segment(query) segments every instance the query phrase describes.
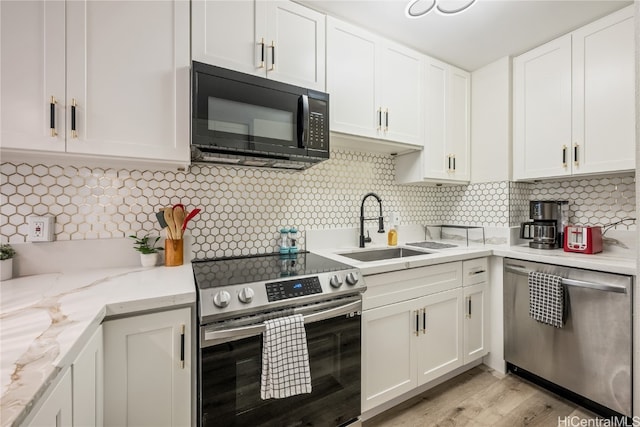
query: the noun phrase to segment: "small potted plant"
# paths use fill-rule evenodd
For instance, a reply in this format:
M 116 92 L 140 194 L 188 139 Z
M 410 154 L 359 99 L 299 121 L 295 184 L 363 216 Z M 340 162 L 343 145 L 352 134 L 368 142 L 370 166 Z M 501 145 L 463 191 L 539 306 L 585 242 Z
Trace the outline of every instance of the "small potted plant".
M 140 253 L 141 266 L 146 267 L 152 267 L 156 265 L 158 260 L 158 252 L 164 249 L 161 247 L 156 247 L 157 243 L 161 236 L 154 237 L 156 238 L 150 237 L 148 234 L 143 237 L 139 238 L 134 235 L 128 236 L 135 240 L 134 249 Z
M 0 280 L 8 280 L 12 278 L 13 272 L 13 268 L 12 264 L 13 258 L 16 254 L 15 250 L 8 244 L 0 244 Z

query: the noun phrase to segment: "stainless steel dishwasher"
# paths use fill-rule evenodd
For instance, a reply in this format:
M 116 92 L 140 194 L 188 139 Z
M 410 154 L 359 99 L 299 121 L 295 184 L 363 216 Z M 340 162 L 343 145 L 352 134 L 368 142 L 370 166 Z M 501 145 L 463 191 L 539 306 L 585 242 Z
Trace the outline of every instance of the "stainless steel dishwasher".
M 549 388 L 603 415 L 621 414 L 632 417 L 632 277 L 628 276 L 510 259 L 504 259 L 504 353 L 508 370 Z M 538 322 L 529 316 L 528 274 L 531 270 L 561 276 L 567 294 L 565 323 L 562 329 Z

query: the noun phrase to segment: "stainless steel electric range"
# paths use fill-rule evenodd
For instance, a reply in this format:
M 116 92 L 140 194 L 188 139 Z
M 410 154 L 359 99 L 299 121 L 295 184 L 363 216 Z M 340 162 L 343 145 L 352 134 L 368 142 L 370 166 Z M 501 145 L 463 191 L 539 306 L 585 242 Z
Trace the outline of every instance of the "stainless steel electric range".
M 366 288 L 357 268 L 308 252 L 295 254 L 279 254 L 194 261 L 193 267 L 198 290 L 199 350 L 198 364 L 199 370 L 198 386 L 199 420 L 201 426 L 288 426 L 301 425 L 334 426 L 347 425 L 357 420 L 360 414 L 361 295 Z M 261 400 L 260 387 L 263 321 L 298 313 L 304 315 L 313 392 L 281 399 Z

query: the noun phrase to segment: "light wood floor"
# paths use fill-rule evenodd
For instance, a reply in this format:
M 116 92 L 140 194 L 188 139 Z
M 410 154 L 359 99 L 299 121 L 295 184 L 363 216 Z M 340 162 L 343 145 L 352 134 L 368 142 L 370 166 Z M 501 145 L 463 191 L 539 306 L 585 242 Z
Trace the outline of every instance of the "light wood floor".
M 595 424 L 580 424 L 580 418 L 592 420 L 597 417 L 585 409 L 554 394 L 513 375 L 508 375 L 501 378 L 488 368 L 481 365 L 411 399 L 363 423 L 363 427 L 394 426 L 420 427 L 463 426 L 471 427 L 476 426 L 505 427 L 528 426 L 549 427 Z M 567 417 L 577 417 L 568 422 L 559 424 L 559 420 Z

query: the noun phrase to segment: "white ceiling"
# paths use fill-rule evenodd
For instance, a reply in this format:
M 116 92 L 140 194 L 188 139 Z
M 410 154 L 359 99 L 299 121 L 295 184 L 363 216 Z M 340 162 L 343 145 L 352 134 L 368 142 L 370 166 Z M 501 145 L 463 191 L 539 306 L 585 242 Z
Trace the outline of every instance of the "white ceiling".
M 405 18 L 405 8 L 410 0 L 296 0 L 301 4 L 350 22 L 466 70 L 472 71 L 508 55 L 514 56 L 569 32 L 583 25 L 632 3 L 632 1 L 612 0 L 478 0 L 465 12 L 447 16 L 432 11 L 423 17 L 415 19 Z

